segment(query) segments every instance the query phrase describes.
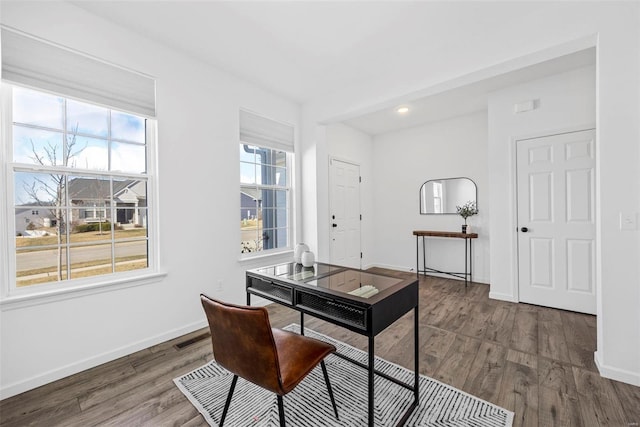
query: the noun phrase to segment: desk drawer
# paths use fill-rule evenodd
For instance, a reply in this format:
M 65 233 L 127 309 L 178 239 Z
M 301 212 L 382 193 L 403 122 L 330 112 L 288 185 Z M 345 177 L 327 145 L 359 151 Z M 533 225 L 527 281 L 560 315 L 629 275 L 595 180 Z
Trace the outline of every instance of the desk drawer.
M 260 293 L 267 294 L 281 301 L 291 304 L 293 299 L 292 296 L 292 288 L 288 286 L 267 281 L 252 277 L 250 279 L 249 288 L 256 290 Z
M 314 294 L 302 292 L 296 292 L 296 305 L 318 314 L 327 316 L 341 321 L 357 327 L 361 329 L 366 329 L 367 310 L 353 305 L 337 301 Z

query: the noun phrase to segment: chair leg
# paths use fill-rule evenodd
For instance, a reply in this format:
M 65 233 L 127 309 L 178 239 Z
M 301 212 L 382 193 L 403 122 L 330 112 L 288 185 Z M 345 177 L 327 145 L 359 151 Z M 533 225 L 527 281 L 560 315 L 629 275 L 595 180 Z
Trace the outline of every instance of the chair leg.
M 234 375 L 228 395 L 226 401 L 221 418 L 220 425 L 220 427 L 223 427 L 224 422 L 232 397 L 238 378 L 238 376 Z
M 330 398 L 335 414 L 337 420 L 339 420 L 339 418 L 337 408 L 332 390 L 329 379 L 327 370 L 325 364 L 324 360 L 321 360 L 321 365 L 323 373 L 329 394 Z
M 280 427 L 285 427 L 285 418 L 284 411 L 283 398 L 281 395 L 277 395 L 277 400 L 279 415 Z

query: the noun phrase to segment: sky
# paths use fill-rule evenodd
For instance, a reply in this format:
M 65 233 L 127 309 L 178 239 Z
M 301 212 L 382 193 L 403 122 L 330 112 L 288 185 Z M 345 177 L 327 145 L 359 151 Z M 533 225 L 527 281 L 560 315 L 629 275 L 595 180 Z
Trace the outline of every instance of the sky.
M 78 169 L 78 176 L 84 171 L 113 171 L 138 174 L 146 172 L 145 118 L 50 94 L 17 87 L 13 87 L 13 137 L 13 162 L 19 164 L 37 164 L 65 166 L 64 153 L 70 147 L 70 154 L 66 166 Z M 24 187 L 38 181 L 51 182 L 50 174 L 15 173 L 14 198 L 16 205 L 33 201 Z M 41 191 L 39 196 L 46 200 L 52 198 Z

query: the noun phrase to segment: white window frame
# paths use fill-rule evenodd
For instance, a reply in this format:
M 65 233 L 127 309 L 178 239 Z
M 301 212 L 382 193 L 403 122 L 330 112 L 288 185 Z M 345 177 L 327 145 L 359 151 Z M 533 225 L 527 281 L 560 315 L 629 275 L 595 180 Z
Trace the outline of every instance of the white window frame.
M 2 114 L 0 120 L 2 131 L 2 150 L 0 150 L 0 176 L 5 184 L 4 206 L 0 205 L 0 236 L 5 243 L 0 244 L 0 262 L 4 273 L 0 273 L 0 278 L 3 284 L 0 288 L 0 307 L 3 311 L 63 299 L 157 282 L 167 274 L 159 269 L 159 249 L 157 169 L 157 139 L 156 135 L 157 121 L 151 117 L 147 117 L 146 142 L 147 170 L 145 175 L 147 183 L 147 241 L 148 247 L 147 268 L 125 272 L 120 272 L 22 287 L 16 287 L 16 277 L 15 212 L 13 208 L 14 194 L 14 170 L 43 170 L 36 165 L 32 167 L 18 166 L 13 163 L 12 118 L 12 84 L 2 81 L 0 85 L 0 96 L 2 104 Z M 55 93 L 57 96 L 87 102 L 62 93 Z M 45 93 L 53 93 L 39 88 L 32 88 L 20 85 L 24 87 Z M 100 172 L 91 171 L 90 175 L 100 175 Z M 83 170 L 74 170 L 73 173 L 83 173 Z M 111 172 L 105 172 L 105 175 L 116 176 Z M 102 106 L 122 111 L 116 107 Z
M 252 187 L 259 191 L 262 189 L 273 190 L 286 191 L 286 200 L 287 222 L 286 226 L 287 234 L 287 242 L 286 246 L 252 252 L 248 252 L 240 253 L 241 260 L 261 257 L 278 254 L 284 252 L 291 251 L 293 244 L 293 219 L 294 213 L 293 202 L 293 173 L 294 169 L 293 165 L 295 156 L 294 153 L 281 149 L 258 145 L 240 141 L 240 147 L 245 145 L 282 152 L 286 153 L 286 180 L 285 187 L 273 185 L 257 184 L 248 184 L 240 182 L 240 189 L 243 187 Z M 243 207 L 240 199 L 239 203 L 241 210 Z M 243 162 L 239 161 L 238 166 Z

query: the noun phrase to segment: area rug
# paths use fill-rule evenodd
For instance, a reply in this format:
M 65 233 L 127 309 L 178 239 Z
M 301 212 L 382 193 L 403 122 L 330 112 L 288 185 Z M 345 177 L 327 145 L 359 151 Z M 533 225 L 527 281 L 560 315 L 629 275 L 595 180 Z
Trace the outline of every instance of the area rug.
M 320 366 L 313 371 L 291 392 L 283 398 L 287 426 L 350 426 L 359 427 L 367 425 L 367 371 L 335 355 L 329 355 L 325 361 L 338 408 L 339 420 L 334 415 Z M 512 425 L 513 413 L 421 374 L 419 382 L 420 392 L 419 406 L 414 411 L 404 426 L 452 426 L 495 427 Z M 218 426 L 233 375 L 213 361 L 181 377 L 174 379 L 175 383 L 211 426 Z M 225 426 L 279 426 L 276 395 L 239 378 L 225 422 Z M 413 400 L 413 392 L 376 375 L 375 380 L 375 426 L 395 426 Z M 305 328 L 305 335 L 329 342 L 336 346 L 339 352 L 367 364 L 367 353 L 339 341 Z M 413 385 L 413 372 L 376 356 L 375 366 L 378 370 Z M 299 325 L 293 324 L 283 329 L 299 332 Z

